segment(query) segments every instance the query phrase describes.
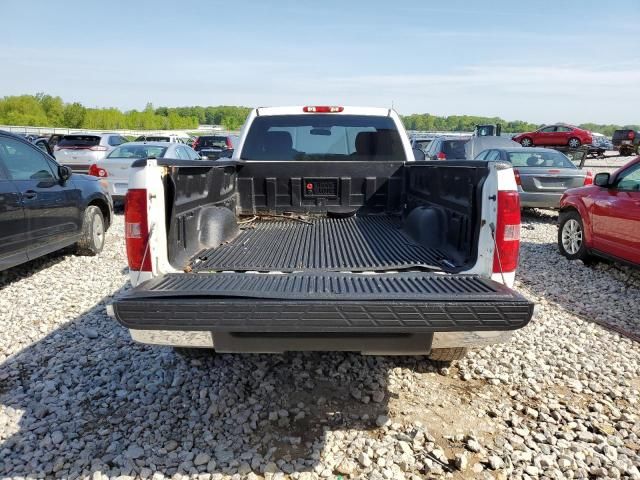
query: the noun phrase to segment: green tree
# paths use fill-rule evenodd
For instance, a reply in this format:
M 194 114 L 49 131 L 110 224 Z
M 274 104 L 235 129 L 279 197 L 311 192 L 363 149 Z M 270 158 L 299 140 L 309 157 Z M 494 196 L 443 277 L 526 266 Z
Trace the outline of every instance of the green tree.
M 64 122 L 64 126 L 71 128 L 81 128 L 83 125 L 84 119 L 86 112 L 86 108 L 77 102 L 65 105 L 63 115 Z

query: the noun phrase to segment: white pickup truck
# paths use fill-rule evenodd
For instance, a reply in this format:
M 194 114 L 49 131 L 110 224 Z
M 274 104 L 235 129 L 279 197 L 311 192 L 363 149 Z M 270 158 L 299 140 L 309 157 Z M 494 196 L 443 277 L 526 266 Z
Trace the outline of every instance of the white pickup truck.
M 297 350 L 357 351 L 366 354 L 429 355 L 433 360 L 450 361 L 460 358 L 468 348 L 506 341 L 513 330 L 524 327 L 532 318 L 533 304 L 512 289 L 519 251 L 520 211 L 514 175 L 509 164 L 477 161 L 416 161 L 399 116 L 390 109 L 323 106 L 256 108 L 249 115 L 232 158 L 224 161 L 138 160 L 132 166 L 125 212 L 127 254 L 133 288 L 115 301 L 109 310 L 137 342 L 230 352 L 279 352 Z

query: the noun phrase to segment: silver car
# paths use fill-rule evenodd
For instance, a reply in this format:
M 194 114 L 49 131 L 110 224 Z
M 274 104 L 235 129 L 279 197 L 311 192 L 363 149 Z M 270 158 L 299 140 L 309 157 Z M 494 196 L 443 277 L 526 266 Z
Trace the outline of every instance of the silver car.
M 79 133 L 75 134 L 64 135 L 54 148 L 54 155 L 59 164 L 69 166 L 75 173 L 87 173 L 90 166 L 107 156 L 113 149 L 128 141 L 118 133 L 109 133 L 91 134 Z
M 503 161 L 511 163 L 513 167 L 522 207 L 553 208 L 558 208 L 561 197 L 565 190 L 591 184 L 593 183 L 592 172 L 579 169 L 563 154 L 555 150 L 546 148 L 523 148 L 488 149 L 480 153 L 474 160 L 495 161 Z
M 183 160 L 201 160 L 200 155 L 190 147 L 181 143 L 169 142 L 129 142 L 114 149 L 105 158 L 100 160 L 90 167 L 89 174 L 102 178 L 106 181 L 109 193 L 115 201 L 123 201 L 127 191 L 131 164 L 136 160 L 146 158 L 167 158 Z

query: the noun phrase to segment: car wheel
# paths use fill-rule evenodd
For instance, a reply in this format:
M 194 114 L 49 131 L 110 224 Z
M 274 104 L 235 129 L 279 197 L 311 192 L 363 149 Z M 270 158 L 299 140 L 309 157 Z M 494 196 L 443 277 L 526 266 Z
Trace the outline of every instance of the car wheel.
M 428 356 L 429 360 L 430 360 L 440 367 L 445 367 L 450 365 L 453 361 L 461 359 L 465 357 L 469 349 L 465 347 L 459 347 L 455 348 L 440 348 L 432 349 Z
M 559 220 L 558 239 L 558 246 L 561 254 L 571 260 L 586 260 L 589 255 L 586 248 L 583 223 L 579 213 L 574 210 L 565 212 L 561 212 Z
M 81 236 L 80 240 L 76 244 L 76 254 L 84 256 L 94 256 L 100 253 L 104 247 L 105 237 L 105 227 L 104 218 L 100 209 L 96 206 L 88 206 L 85 210 L 84 215 Z
M 532 139 L 528 137 L 524 137 L 520 142 L 523 147 L 530 147 L 534 144 L 533 143 Z
M 577 148 L 581 146 L 581 141 L 577 138 L 573 137 L 571 138 L 570 138 L 568 142 L 568 146 L 571 148 Z

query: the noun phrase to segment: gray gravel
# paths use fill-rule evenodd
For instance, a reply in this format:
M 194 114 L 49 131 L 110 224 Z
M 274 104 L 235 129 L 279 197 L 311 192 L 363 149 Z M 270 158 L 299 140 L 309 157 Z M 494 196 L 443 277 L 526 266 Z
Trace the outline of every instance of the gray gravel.
M 555 215 L 538 212 L 526 215 L 518 289 L 539 303 L 539 316 L 525 329 L 516 333 L 511 343 L 475 351 L 452 368 L 438 370 L 423 358 L 365 357 L 355 354 L 224 355 L 186 362 L 169 349 L 134 345 L 126 332 L 104 314 L 104 305 L 127 284 L 121 216 L 108 234 L 106 250 L 97 259 L 59 254 L 0 275 L 0 477 L 115 478 L 281 479 L 352 478 L 380 479 L 457 478 L 640 478 L 640 344 L 631 338 L 640 334 L 638 273 L 603 264 L 590 268 L 564 260 L 556 251 Z

